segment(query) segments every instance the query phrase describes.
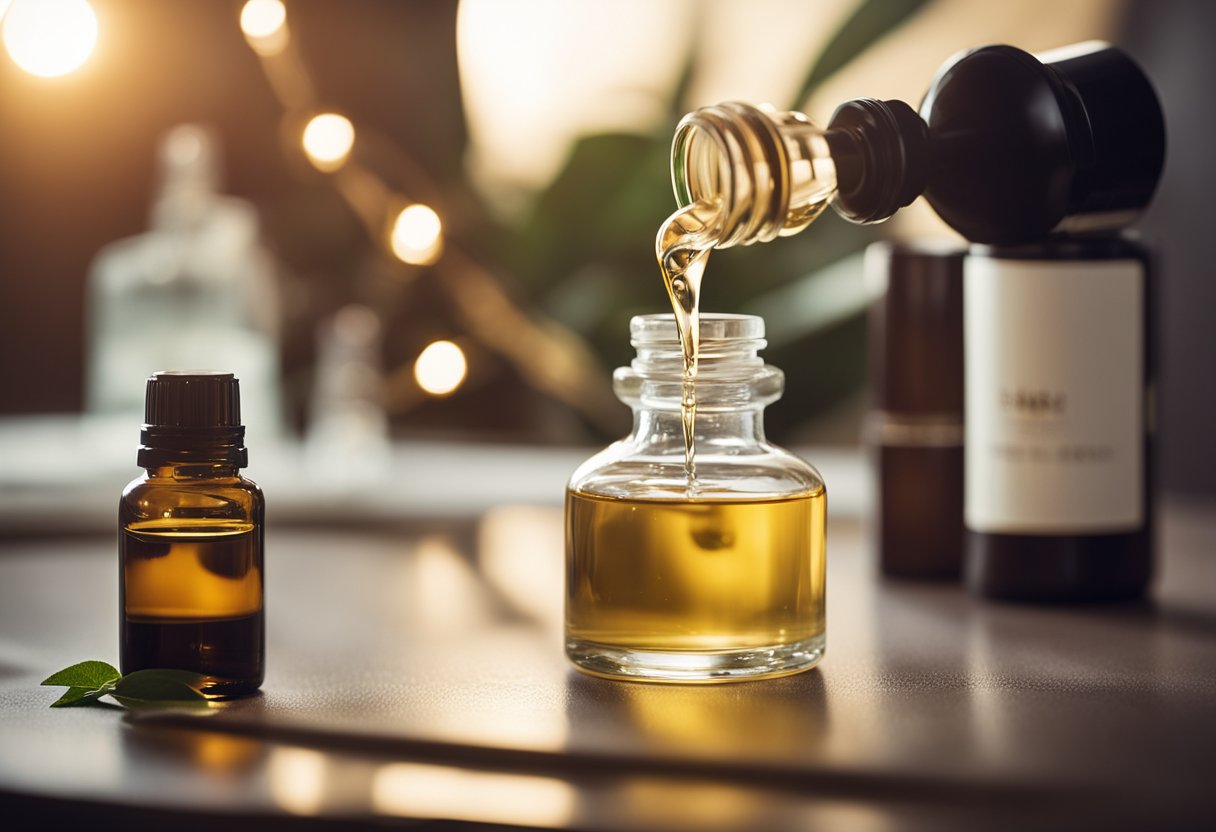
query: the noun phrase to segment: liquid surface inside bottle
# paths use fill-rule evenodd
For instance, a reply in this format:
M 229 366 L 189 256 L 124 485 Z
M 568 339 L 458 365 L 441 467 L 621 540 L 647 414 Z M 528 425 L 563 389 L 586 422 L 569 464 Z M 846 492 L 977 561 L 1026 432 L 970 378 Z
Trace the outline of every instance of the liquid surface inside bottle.
M 573 556 L 567 572 L 567 635 L 591 660 L 581 662 L 582 669 L 614 676 L 629 675 L 631 662 L 645 664 L 648 677 L 659 666 L 669 681 L 690 681 L 759 675 L 776 676 L 806 668 L 801 657 L 822 652 L 824 629 L 824 539 L 825 491 L 768 499 L 622 499 L 569 491 L 567 498 L 569 549 Z M 781 654 L 789 670 L 764 671 L 775 654 Z M 754 668 L 739 652 L 754 651 Z M 722 667 L 715 670 L 714 651 L 721 651 Z
M 261 682 L 264 648 L 263 639 L 262 578 L 257 527 L 253 523 L 230 519 L 160 518 L 129 523 L 123 528 L 120 541 L 122 614 L 121 662 L 124 673 L 146 668 L 185 668 L 209 677 L 202 690 L 209 695 L 227 696 L 253 692 Z

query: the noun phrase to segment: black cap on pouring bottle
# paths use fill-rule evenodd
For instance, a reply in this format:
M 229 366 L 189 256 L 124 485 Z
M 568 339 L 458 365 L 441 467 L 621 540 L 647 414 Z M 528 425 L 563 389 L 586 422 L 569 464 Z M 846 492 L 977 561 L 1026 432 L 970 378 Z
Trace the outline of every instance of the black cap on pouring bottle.
M 144 468 L 173 463 L 228 464 L 237 467 L 247 467 L 247 450 L 244 445 L 244 427 L 241 423 L 239 381 L 232 373 L 192 371 L 188 372 L 165 371 L 156 373 L 146 381 L 145 423 L 141 432 L 141 443 L 137 463 Z
M 933 168 L 924 196 L 942 218 L 972 242 L 1013 246 L 1038 240 L 1052 233 L 1112 230 L 1132 223 L 1151 199 L 1164 165 L 1165 131 L 1160 104 L 1148 78 L 1124 51 L 1095 41 L 1035 55 L 1006 45 L 988 46 L 962 53 L 941 68 L 919 111 L 928 125 Z
M 1035 55 L 1008 45 L 985 46 L 958 54 L 940 69 L 920 107 L 919 118 L 903 102 L 860 99 L 839 106 L 825 132 L 837 169 L 840 192 L 833 207 L 852 222 L 877 222 L 888 217 L 922 193 L 939 216 L 971 242 L 1007 246 L 1039 241 L 1051 234 L 1115 230 L 1131 223 L 1150 201 L 1161 174 L 1165 153 L 1165 125 L 1159 101 L 1146 75 L 1123 51 L 1103 43 L 1089 42 Z

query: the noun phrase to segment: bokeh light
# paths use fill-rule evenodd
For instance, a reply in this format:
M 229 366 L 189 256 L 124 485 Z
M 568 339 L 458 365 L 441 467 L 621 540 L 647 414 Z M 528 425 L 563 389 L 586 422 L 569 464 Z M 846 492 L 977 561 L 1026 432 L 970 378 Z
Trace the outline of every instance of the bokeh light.
M 352 123 L 344 116 L 333 113 L 325 113 L 313 117 L 305 127 L 302 140 L 304 149 L 309 159 L 316 168 L 324 172 L 332 172 L 342 167 L 351 152 L 355 138 L 355 132 Z
M 430 343 L 419 355 L 414 366 L 415 379 L 421 389 L 431 395 L 439 397 L 450 395 L 460 387 L 467 375 L 467 363 L 464 353 L 458 345 L 450 341 L 443 340 Z
M 288 40 L 288 32 L 286 24 L 286 9 L 281 0 L 248 0 L 242 8 L 240 15 L 240 26 L 249 44 L 258 54 L 268 56 L 278 54 L 285 48 Z
M 98 37 L 98 20 L 87 0 L 15 0 L 4 19 L 3 41 L 10 57 L 20 68 L 34 75 L 48 78 L 62 76 L 80 67 L 93 52 Z
M 415 203 L 402 210 L 398 215 L 393 226 L 390 239 L 391 247 L 395 255 L 404 262 L 414 265 L 427 265 L 436 261 L 442 250 L 442 223 L 437 213 L 427 205 Z
M 324 804 L 327 779 L 329 775 L 326 757 L 320 752 L 308 749 L 287 746 L 273 749 L 269 764 L 269 783 L 271 795 L 279 806 L 291 814 L 305 816 L 317 814 Z

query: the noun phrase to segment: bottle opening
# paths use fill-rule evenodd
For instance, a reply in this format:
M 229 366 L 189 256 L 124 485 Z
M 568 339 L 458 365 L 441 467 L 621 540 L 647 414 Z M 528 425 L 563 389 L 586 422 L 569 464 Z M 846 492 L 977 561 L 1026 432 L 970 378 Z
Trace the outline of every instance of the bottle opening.
M 764 320 L 758 316 L 722 313 L 700 315 L 699 371 L 696 380 L 699 401 L 704 398 L 706 402 L 720 394 L 719 385 L 742 385 L 750 390 L 754 386 L 766 395 L 772 392 L 779 395 L 783 377 L 781 371 L 766 364 L 760 353 L 766 345 Z M 661 395 L 672 395 L 677 403 L 683 375 L 682 351 L 673 314 L 655 314 L 634 317 L 631 321 L 631 342 L 637 353 L 629 368 L 618 370 L 617 382 L 627 377 L 635 381 L 648 380 L 663 384 Z
M 701 345 L 714 341 L 762 341 L 765 334 L 764 320 L 759 316 L 725 313 L 702 313 L 699 317 Z M 669 345 L 674 349 L 680 345 L 674 314 L 667 313 L 636 316 L 630 322 L 631 343 L 636 347 L 645 346 L 649 347 Z

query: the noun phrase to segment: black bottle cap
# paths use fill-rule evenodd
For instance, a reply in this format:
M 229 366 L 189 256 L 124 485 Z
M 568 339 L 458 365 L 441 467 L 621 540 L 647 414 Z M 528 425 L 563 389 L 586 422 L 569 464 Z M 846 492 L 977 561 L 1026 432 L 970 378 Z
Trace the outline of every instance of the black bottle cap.
M 1122 51 L 1105 44 L 1091 43 L 1055 50 L 1034 56 L 1061 79 L 1075 110 L 1068 120 L 1070 147 L 1076 154 L 1076 172 L 1070 197 L 1069 219 L 1061 230 L 1087 231 L 1087 226 L 1116 227 L 1132 222 L 1152 197 L 1163 169 L 1166 143 L 1164 121 L 1160 104 L 1150 81 L 1136 63 Z
M 1164 164 L 1165 134 L 1160 105 L 1145 74 L 1122 51 L 1104 44 L 1093 43 L 1067 47 L 1038 57 L 1009 45 L 987 46 L 961 53 L 941 68 L 919 110 L 928 127 L 932 161 L 925 196 L 938 215 L 972 242 L 1012 246 L 1039 240 L 1051 233 L 1117 229 L 1133 221 L 1150 200 Z
M 142 467 L 189 462 L 227 464 L 243 467 L 247 464 L 247 452 L 243 444 L 244 428 L 241 424 L 239 382 L 232 373 L 163 371 L 156 373 L 146 381 L 145 417 L 138 460 Z
M 961 417 L 963 410 L 963 248 L 949 243 L 881 243 L 869 245 L 865 255 L 866 279 L 887 287 L 871 305 L 868 322 L 870 374 L 874 409 L 907 416 Z
M 240 427 L 240 405 L 239 382 L 232 373 L 163 371 L 156 373 L 146 381 L 145 422 L 150 426 L 198 428 Z
M 873 223 L 885 220 L 917 198 L 925 188 L 929 166 L 928 129 L 910 105 L 898 100 L 854 99 L 843 104 L 834 111 L 825 134 L 837 171 L 838 194 L 833 204 L 838 213 L 855 223 Z

